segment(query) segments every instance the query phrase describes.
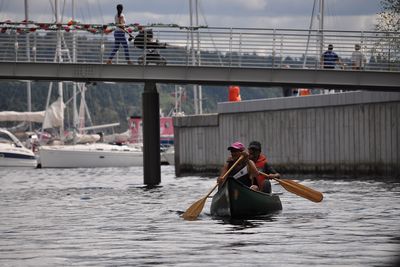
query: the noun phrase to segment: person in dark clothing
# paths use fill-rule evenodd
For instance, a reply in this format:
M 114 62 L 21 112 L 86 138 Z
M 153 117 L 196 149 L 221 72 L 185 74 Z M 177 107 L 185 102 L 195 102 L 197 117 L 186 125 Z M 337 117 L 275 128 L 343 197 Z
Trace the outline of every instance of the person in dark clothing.
M 152 29 L 143 29 L 139 31 L 139 32 L 136 36 L 134 42 L 134 46 L 140 49 L 155 49 L 166 48 L 166 44 L 164 43 L 159 43 L 158 41 L 154 41 L 153 38 L 154 37 Z
M 343 65 L 340 58 L 333 50 L 333 45 L 331 44 L 328 45 L 328 50 L 323 53 L 321 57 L 321 66 L 325 69 L 335 69 L 336 64 L 340 64 L 343 68 Z
M 260 174 L 256 177 L 258 186 L 260 191 L 267 193 L 271 193 L 272 191 L 271 184 L 269 180 L 267 179 L 279 178 L 280 174 L 269 164 L 266 156 L 262 153 L 261 152 L 261 143 L 257 141 L 251 141 L 248 147 L 249 155 L 249 159 L 253 161 L 255 164 L 258 170 L 259 171 L 263 172 L 269 176 L 267 176 Z
M 283 96 L 286 97 L 293 96 L 293 91 L 292 87 L 284 86 L 282 88 Z
M 154 41 L 153 38 L 153 33 L 152 29 L 142 29 L 135 38 L 134 43 L 134 47 L 145 50 L 143 55 L 138 59 L 138 63 L 141 65 L 145 63 L 147 64 L 152 63 L 159 65 L 166 65 L 166 59 L 162 56 L 160 54 L 157 49 L 163 49 L 167 48 L 167 44 L 158 42 L 158 40 Z

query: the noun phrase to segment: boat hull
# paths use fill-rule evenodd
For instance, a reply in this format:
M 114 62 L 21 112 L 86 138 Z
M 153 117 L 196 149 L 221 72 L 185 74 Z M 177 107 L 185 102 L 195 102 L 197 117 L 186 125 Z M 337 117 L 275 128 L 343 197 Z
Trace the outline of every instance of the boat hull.
M 27 148 L 19 141 L 17 137 L 10 132 L 5 129 L 0 129 L 0 167 L 26 167 L 33 168 L 37 166 L 37 159 L 35 155 L 31 150 Z
M 175 159 L 174 147 L 172 146 L 170 147 L 165 151 L 161 153 L 161 157 L 164 158 L 165 161 L 170 165 L 174 165 L 175 163 L 174 159 Z
M 143 166 L 143 151 L 134 150 L 129 148 L 123 148 L 116 146 L 93 146 L 77 145 L 75 146 L 62 146 L 52 147 L 54 146 L 41 147 L 39 151 L 40 159 L 40 166 L 43 168 L 86 168 L 109 167 L 120 167 Z
M 37 165 L 37 160 L 33 154 L 27 154 L 25 150 L 21 152 L 16 152 L 10 153 L 6 152 L 0 152 L 0 167 L 22 167 L 35 168 Z
M 279 196 L 275 194 L 269 194 L 258 191 L 251 190 L 251 189 L 232 178 L 228 178 L 220 187 L 217 193 L 212 197 L 211 212 L 212 216 L 236 218 L 242 218 L 262 216 L 282 210 L 282 205 Z

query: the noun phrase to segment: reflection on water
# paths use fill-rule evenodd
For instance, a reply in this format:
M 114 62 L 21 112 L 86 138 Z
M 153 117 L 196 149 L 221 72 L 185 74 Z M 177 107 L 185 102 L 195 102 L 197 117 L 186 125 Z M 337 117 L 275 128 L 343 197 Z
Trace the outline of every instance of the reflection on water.
M 338 179 L 327 177 L 295 176 L 288 177 L 323 192 L 324 200 L 320 203 L 314 203 L 287 192 L 277 184 L 273 185 L 273 190 L 281 193 L 283 211 L 268 216 L 238 220 L 210 217 L 209 209 L 212 199 L 208 199 L 197 221 L 185 221 L 180 216 L 193 202 L 203 197 L 215 183 L 215 178 L 195 177 L 175 178 L 173 166 L 162 166 L 162 185 L 152 188 L 143 187 L 142 168 L 68 169 L 0 169 L 0 266 L 7 266 L 152 266 L 156 265 L 173 266 L 203 265 L 208 266 L 393 266 L 400 247 L 399 227 L 400 203 L 400 182 L 380 177 L 356 180 L 345 177 Z

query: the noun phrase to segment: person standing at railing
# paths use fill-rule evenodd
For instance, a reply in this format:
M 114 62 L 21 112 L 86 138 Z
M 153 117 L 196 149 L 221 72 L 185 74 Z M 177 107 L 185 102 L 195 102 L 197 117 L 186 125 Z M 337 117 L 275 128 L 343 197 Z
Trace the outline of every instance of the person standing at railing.
M 361 47 L 360 44 L 355 44 L 355 50 L 352 54 L 351 59 L 352 69 L 355 70 L 360 70 L 364 68 L 366 61 L 366 59 L 362 52 L 360 50 Z
M 325 69 L 335 69 L 336 65 L 339 64 L 341 65 L 341 68 L 343 68 L 343 65 L 340 58 L 333 50 L 333 45 L 331 44 L 328 45 L 328 50 L 323 53 L 321 57 L 321 67 Z
M 126 23 L 124 14 L 122 13 L 123 9 L 123 5 L 122 4 L 118 4 L 116 8 L 117 8 L 117 13 L 115 17 L 116 30 L 114 32 L 114 39 L 115 37 L 114 47 L 106 63 L 108 64 L 112 64 L 112 60 L 116 53 L 119 49 L 120 45 L 122 45 L 124 49 L 125 54 L 125 58 L 128 64 L 132 64 L 129 53 L 128 44 L 127 40 L 125 36 L 125 23 Z

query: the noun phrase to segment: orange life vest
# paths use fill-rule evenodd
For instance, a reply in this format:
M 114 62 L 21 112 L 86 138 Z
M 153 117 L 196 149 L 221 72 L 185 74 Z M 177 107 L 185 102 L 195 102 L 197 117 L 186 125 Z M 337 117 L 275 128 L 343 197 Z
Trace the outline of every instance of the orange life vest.
M 264 154 L 260 154 L 256 162 L 255 163 L 256 166 L 259 171 L 263 171 L 263 169 L 266 163 L 267 163 L 267 159 L 265 155 Z M 264 182 L 266 178 L 265 176 L 260 174 L 260 175 L 257 176 L 257 180 L 258 186 L 262 189 Z

